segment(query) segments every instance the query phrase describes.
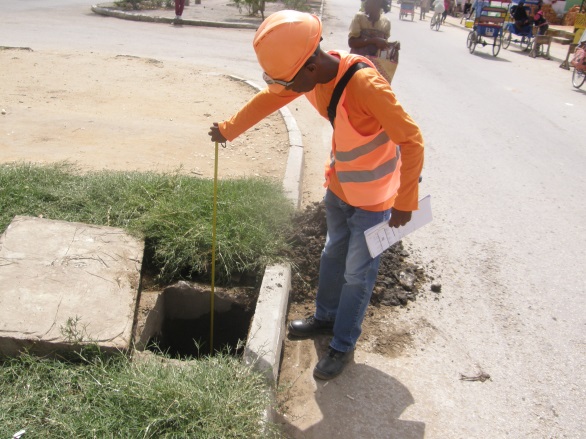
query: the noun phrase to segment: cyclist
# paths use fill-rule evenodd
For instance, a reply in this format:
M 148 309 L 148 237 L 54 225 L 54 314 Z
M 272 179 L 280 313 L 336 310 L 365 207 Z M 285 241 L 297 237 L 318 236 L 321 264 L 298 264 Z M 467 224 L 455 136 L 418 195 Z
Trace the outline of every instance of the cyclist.
M 436 20 L 441 20 L 443 12 L 445 11 L 444 0 L 434 0 L 433 4 L 432 5 L 434 11 L 434 15 L 432 16 L 431 23 L 436 23 Z

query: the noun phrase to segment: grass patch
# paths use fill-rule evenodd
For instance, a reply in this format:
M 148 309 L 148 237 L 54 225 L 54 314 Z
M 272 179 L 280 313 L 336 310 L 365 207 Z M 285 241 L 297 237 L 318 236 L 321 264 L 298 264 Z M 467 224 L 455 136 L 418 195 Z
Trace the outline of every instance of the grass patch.
M 134 362 L 123 355 L 105 356 L 95 349 L 84 348 L 76 361 L 33 357 L 26 353 L 16 358 L 0 359 L 0 437 L 10 437 L 19 430 L 26 429 L 26 437 L 61 438 L 251 438 L 278 437 L 277 427 L 264 419 L 264 410 L 272 403 L 264 377 L 227 352 L 182 363 L 164 361 L 152 354 Z M 105 171 L 80 174 L 70 163 L 43 166 L 23 163 L 0 165 L 0 232 L 4 231 L 16 214 L 123 228 L 133 234 L 144 238 L 146 245 L 144 263 L 162 284 L 184 279 L 209 280 L 211 261 L 213 182 L 176 173 L 168 174 Z M 262 273 L 266 264 L 278 261 L 284 253 L 293 207 L 283 194 L 280 184 L 269 180 L 256 178 L 220 181 L 218 189 L 216 263 L 217 281 L 228 283 L 236 273 Z M 80 334 L 74 331 L 69 334 L 74 342 L 79 341 Z
M 51 219 L 119 227 L 145 239 L 146 246 L 144 263 L 148 270 L 156 274 L 158 282 L 168 283 L 180 279 L 209 278 L 211 264 L 213 185 L 211 180 L 195 178 L 177 173 L 167 174 L 102 171 L 79 175 L 71 164 L 60 164 L 41 166 L 30 164 L 0 164 L 0 231 L 4 230 L 15 215 L 38 216 Z M 216 254 L 217 283 L 226 283 L 236 274 L 261 273 L 267 264 L 278 261 L 285 248 L 293 207 L 283 194 L 280 184 L 266 179 L 249 178 L 219 181 L 218 188 Z
M 169 364 L 162 365 L 159 357 L 151 356 L 132 362 L 122 355 L 106 357 L 90 352 L 87 356 L 82 352 L 77 362 L 37 358 L 26 354 L 18 358 L 6 359 L 0 362 L 0 437 L 8 438 L 21 429 L 26 429 L 26 437 L 59 438 L 242 438 L 277 437 L 276 425 L 263 423 L 263 412 L 270 402 L 270 395 L 261 375 L 255 372 L 230 355 L 219 355 L 177 365 Z

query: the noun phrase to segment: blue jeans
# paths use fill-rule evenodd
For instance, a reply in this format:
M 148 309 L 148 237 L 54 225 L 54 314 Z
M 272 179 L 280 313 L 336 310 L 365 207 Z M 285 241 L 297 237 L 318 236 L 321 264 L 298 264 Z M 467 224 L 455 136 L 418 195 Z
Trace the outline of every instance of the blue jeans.
M 361 325 L 372 294 L 378 271 L 380 256 L 374 259 L 370 256 L 364 235 L 364 231 L 380 222 L 389 220 L 390 210 L 375 212 L 368 211 L 348 205 L 328 189 L 325 198 L 327 229 L 326 242 L 321 257 L 318 289 L 317 293 L 315 319 L 326 321 L 335 321 L 333 330 L 334 334 L 330 346 L 339 351 L 346 352 L 353 349 L 361 333 Z

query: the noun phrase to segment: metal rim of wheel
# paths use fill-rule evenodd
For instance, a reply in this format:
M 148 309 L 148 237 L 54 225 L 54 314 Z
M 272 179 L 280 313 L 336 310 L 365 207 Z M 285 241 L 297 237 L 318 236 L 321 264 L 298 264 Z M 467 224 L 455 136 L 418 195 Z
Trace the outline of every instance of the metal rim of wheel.
M 441 19 L 437 19 L 435 24 L 436 30 L 437 31 L 439 31 L 441 24 Z
M 582 72 L 574 68 L 574 70 L 572 76 L 572 83 L 575 88 L 579 88 L 583 85 L 586 80 L 586 72 Z
M 434 18 L 433 15 L 430 21 L 430 27 L 432 30 L 435 24 Z
M 471 31 L 468 36 L 467 44 L 469 51 L 472 54 L 474 52 L 477 41 L 476 40 L 476 33 L 475 31 Z
M 531 39 L 528 37 L 523 36 L 521 40 L 520 45 L 523 51 L 525 51 L 530 50 L 532 43 Z
M 503 34 L 503 48 L 507 50 L 511 42 L 512 36 L 510 30 L 505 30 Z
M 500 51 L 500 50 L 502 43 L 502 35 L 499 35 L 496 37 L 495 38 L 492 50 L 494 58 L 495 57 L 496 57 Z

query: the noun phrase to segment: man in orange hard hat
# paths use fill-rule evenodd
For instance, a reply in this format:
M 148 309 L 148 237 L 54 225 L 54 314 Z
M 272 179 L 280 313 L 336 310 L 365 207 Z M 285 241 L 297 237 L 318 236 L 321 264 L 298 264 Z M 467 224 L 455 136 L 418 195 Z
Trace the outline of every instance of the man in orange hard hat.
M 272 113 L 303 94 L 323 117 L 329 118 L 333 126 L 332 149 L 326 169 L 325 199 L 327 226 L 327 237 L 320 261 L 320 274 L 315 313 L 304 319 L 291 321 L 288 326 L 291 336 L 306 337 L 325 332 L 333 334 L 328 353 L 319 360 L 313 372 L 317 379 L 330 379 L 340 374 L 353 356 L 355 345 L 361 333 L 361 326 L 372 293 L 378 270 L 379 258 L 371 258 L 364 235 L 365 230 L 383 221 L 388 221 L 391 227 L 399 227 L 410 221 L 412 212 L 418 208 L 418 183 L 423 164 L 424 148 L 422 136 L 418 127 L 398 102 L 390 86 L 367 58 L 340 51 L 323 51 L 320 47 L 322 24 L 318 17 L 303 12 L 285 10 L 270 15 L 261 25 L 255 34 L 253 45 L 268 87 L 255 95 L 241 110 L 224 122 L 214 123 L 209 132 L 212 141 L 223 142 L 233 139 Z

